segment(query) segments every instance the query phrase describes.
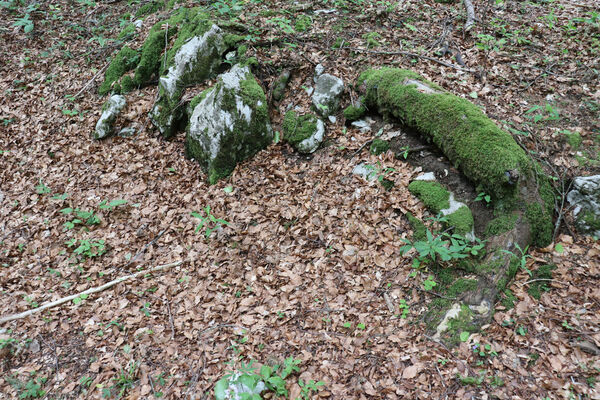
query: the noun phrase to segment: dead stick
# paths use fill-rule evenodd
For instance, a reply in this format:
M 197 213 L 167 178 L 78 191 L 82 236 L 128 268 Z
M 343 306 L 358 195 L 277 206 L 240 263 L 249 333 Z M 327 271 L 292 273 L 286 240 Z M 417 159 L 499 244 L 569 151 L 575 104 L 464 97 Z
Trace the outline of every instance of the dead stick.
M 119 283 L 127 280 L 136 278 L 141 275 L 176 266 L 182 264 L 183 261 L 179 261 L 168 264 L 161 265 L 145 270 L 139 271 L 133 274 L 121 277 L 107 283 L 99 287 L 91 288 L 80 293 L 68 296 L 45 304 L 37 308 L 20 313 L 6 316 L 0 318 L 0 323 L 1 323 L 24 318 L 28 316 L 42 311 L 46 309 L 54 307 L 70 301 L 83 295 L 87 295 L 103 291 Z
M 108 67 L 110 63 L 106 63 L 91 79 L 91 80 L 86 83 L 87 84 L 73 96 L 73 100 L 74 99 L 76 98 L 88 88 L 90 84 L 92 84 L 99 75 L 104 72 L 104 70 Z
M 463 2 L 466 12 L 467 15 L 466 20 L 464 27 L 465 32 L 469 31 L 471 29 L 475 22 L 475 16 L 474 9 L 473 5 L 470 0 L 463 0 Z

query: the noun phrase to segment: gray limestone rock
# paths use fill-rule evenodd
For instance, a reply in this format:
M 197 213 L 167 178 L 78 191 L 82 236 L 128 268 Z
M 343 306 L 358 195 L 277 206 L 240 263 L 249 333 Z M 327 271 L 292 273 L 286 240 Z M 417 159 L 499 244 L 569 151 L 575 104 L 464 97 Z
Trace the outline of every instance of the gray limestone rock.
M 312 95 L 312 102 L 315 109 L 321 116 L 326 117 L 334 113 L 338 110 L 339 106 L 340 97 L 344 89 L 344 84 L 342 79 L 329 74 L 321 74 L 316 77 L 314 93 Z
M 223 31 L 216 25 L 212 25 L 203 35 L 194 37 L 184 43 L 174 56 L 173 63 L 169 68 L 166 75 L 159 77 L 159 97 L 150 113 L 151 120 L 164 137 L 170 137 L 176 132 L 177 123 L 182 117 L 181 109 L 178 105 L 182 94 L 182 90 L 186 85 L 200 82 L 214 75 L 222 61 L 222 55 L 227 49 L 223 36 Z
M 119 114 L 126 104 L 126 100 L 124 96 L 118 95 L 112 95 L 103 106 L 103 111 L 101 116 L 96 125 L 95 130 L 92 134 L 92 139 L 102 139 L 111 136 L 114 132 L 114 124 Z
M 573 190 L 569 192 L 567 199 L 570 204 L 575 207 L 573 211 L 576 221 L 577 228 L 580 232 L 600 237 L 600 175 L 584 177 L 576 177 L 573 182 Z
M 229 175 L 238 163 L 250 157 L 260 150 L 266 148 L 272 141 L 273 134 L 269 118 L 265 93 L 257 82 L 247 66 L 243 67 L 235 65 L 231 70 L 219 76 L 216 85 L 206 90 L 191 101 L 189 123 L 186 138 L 186 151 L 188 156 L 198 161 L 207 172 L 211 184 Z

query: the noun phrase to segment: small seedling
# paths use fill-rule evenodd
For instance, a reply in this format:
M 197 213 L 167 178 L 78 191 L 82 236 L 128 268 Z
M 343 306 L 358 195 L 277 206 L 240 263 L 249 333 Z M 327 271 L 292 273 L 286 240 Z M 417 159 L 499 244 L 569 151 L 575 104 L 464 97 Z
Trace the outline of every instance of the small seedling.
M 196 227 L 195 232 L 198 232 L 204 228 L 204 233 L 206 238 L 208 239 L 214 231 L 220 228 L 224 225 L 229 225 L 229 223 L 223 219 L 216 218 L 211 212 L 210 206 L 207 206 L 203 209 L 207 216 L 204 216 L 197 212 L 192 212 L 190 216 L 197 218 L 201 220 L 200 224 Z

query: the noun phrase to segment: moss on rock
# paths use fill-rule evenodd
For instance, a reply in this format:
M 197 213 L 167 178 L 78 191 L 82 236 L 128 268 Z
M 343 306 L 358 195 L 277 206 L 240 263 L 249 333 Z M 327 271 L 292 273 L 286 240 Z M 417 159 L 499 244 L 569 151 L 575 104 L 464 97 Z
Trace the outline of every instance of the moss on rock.
M 104 95 L 110 92 L 113 85 L 116 82 L 127 72 L 132 69 L 135 68 L 139 61 L 139 55 L 137 51 L 125 45 L 115 56 L 108 67 L 105 73 L 105 81 L 99 86 L 98 92 L 100 95 Z
M 133 80 L 130 75 L 124 75 L 120 82 L 121 88 L 121 93 L 125 94 L 133 90 L 136 86 Z
M 136 18 L 140 18 L 150 14 L 152 14 L 164 8 L 165 4 L 164 1 L 160 0 L 154 0 L 144 4 L 136 11 L 135 16 Z
M 169 37 L 176 33 L 176 28 L 172 26 L 166 34 L 164 30 L 151 30 L 141 49 L 141 54 L 139 63 L 135 71 L 134 81 L 137 86 L 142 86 L 149 82 L 154 74 L 158 74 L 162 59 L 162 55 L 165 45 L 165 34 Z
M 354 121 L 360 119 L 366 112 L 366 108 L 362 105 L 358 107 L 351 105 L 344 110 L 344 116 L 347 121 Z
M 374 139 L 370 147 L 370 153 L 374 155 L 379 155 L 389 150 L 390 146 L 389 142 L 384 140 L 378 139 Z
M 293 145 L 296 145 L 308 138 L 315 132 L 317 123 L 317 117 L 311 114 L 307 114 L 299 117 L 296 112 L 291 110 L 285 114 L 282 128 L 284 135 L 284 139 Z
M 518 218 L 518 214 L 511 213 L 509 214 L 504 214 L 498 217 L 491 220 L 485 228 L 484 233 L 485 237 L 495 236 L 513 229 L 516 223 Z
M 410 192 L 421 200 L 427 208 L 431 210 L 435 214 L 439 214 L 441 210 L 449 208 L 450 204 L 449 202 L 450 194 L 441 184 L 435 181 L 415 180 L 409 184 L 408 188 Z
M 426 233 L 427 229 L 424 223 L 419 219 L 415 217 L 412 213 L 408 212 L 406 215 L 411 227 L 413 231 L 413 241 L 420 241 L 426 239 Z
M 471 232 L 474 225 L 474 221 L 473 216 L 470 209 L 465 206 L 461 206 L 459 209 L 452 213 L 446 215 L 448 225 L 454 228 L 454 232 L 461 235 L 465 235 Z

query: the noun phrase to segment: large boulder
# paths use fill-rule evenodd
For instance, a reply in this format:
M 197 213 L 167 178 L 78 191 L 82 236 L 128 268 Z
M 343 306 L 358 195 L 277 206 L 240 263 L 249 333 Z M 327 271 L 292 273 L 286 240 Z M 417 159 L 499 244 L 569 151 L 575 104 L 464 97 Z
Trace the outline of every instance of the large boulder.
M 229 175 L 238 163 L 250 157 L 260 150 L 266 148 L 272 141 L 273 134 L 269 119 L 266 96 L 247 66 L 235 65 L 230 71 L 218 76 L 217 82 L 213 87 L 206 90 L 192 100 L 189 107 L 190 118 L 186 138 L 186 154 L 200 163 L 206 171 L 211 184 Z
M 95 130 L 92 134 L 92 139 L 102 139 L 112 135 L 114 132 L 114 124 L 119 114 L 126 104 L 126 98 L 120 95 L 113 95 L 104 103 L 102 114 L 96 125 Z
M 571 205 L 575 207 L 573 212 L 576 220 L 576 226 L 580 232 L 594 235 L 600 238 L 600 175 L 584 177 L 576 177 L 573 182 L 573 190 L 569 192 L 567 199 Z
M 182 109 L 179 104 L 184 89 L 187 85 L 201 82 L 215 74 L 222 61 L 222 55 L 227 49 L 224 38 L 223 32 L 218 26 L 213 24 L 202 34 L 191 38 L 178 49 L 166 74 L 159 79 L 159 97 L 150 113 L 150 117 L 153 123 L 159 130 L 164 137 L 171 137 L 176 131 L 180 120 L 183 115 Z

